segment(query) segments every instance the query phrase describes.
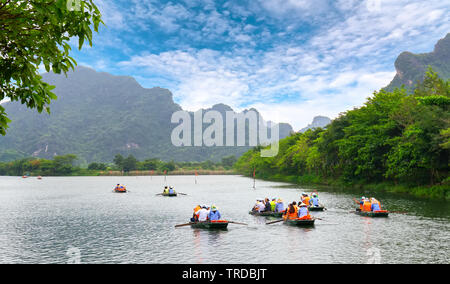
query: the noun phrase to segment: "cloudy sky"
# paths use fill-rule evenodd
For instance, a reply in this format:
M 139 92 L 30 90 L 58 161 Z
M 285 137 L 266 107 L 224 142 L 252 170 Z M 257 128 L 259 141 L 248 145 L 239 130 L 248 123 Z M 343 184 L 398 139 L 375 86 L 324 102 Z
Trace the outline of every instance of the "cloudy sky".
M 450 2 L 440 0 L 214 0 L 95 0 L 102 12 L 106 25 L 94 39 L 94 47 L 73 52 L 78 64 L 119 75 L 132 75 L 144 88 L 158 86 L 170 89 L 174 94 L 174 100 L 187 110 L 194 110 L 220 103 L 228 104 L 237 110 L 254 107 L 261 111 L 265 119 L 290 123 L 297 129 L 305 126 L 317 115 L 325 115 L 334 118 L 340 113 L 362 104 L 373 92 L 389 84 L 395 74 L 394 61 L 403 50 L 418 53 L 431 52 L 436 42 L 450 31 Z

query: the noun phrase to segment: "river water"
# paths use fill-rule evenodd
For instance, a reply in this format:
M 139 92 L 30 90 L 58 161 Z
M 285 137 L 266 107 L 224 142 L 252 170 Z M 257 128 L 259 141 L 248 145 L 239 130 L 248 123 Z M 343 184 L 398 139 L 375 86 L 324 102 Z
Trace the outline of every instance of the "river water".
M 166 181 L 177 190 L 189 195 L 172 198 L 157 196 L 165 183 L 163 177 L 45 177 L 42 181 L 35 178 L 0 177 L 0 211 L 3 215 L 0 221 L 0 263 L 65 263 L 69 262 L 98 263 L 262 263 L 450 263 L 450 204 L 409 198 L 402 196 L 385 194 L 376 196 L 387 210 L 407 212 L 394 214 L 382 219 L 366 218 L 350 213 L 356 207 L 351 198 L 374 193 L 362 192 L 347 193 L 336 190 L 319 191 L 320 200 L 328 207 L 327 212 L 311 213 L 325 220 L 317 220 L 314 228 L 300 228 L 287 226 L 282 223 L 265 226 L 266 218 L 252 216 L 248 214 L 256 198 L 279 197 L 286 201 L 298 200 L 301 192 L 313 190 L 276 182 L 257 181 L 255 190 L 251 179 L 237 176 L 200 176 L 196 185 L 194 176 L 169 176 Z M 214 231 L 196 230 L 186 227 L 176 229 L 174 225 L 188 222 L 195 204 L 216 204 L 225 219 L 249 224 L 244 226 L 230 224 L 227 231 Z M 131 192 L 125 194 L 112 193 L 112 189 L 116 183 L 124 183 Z

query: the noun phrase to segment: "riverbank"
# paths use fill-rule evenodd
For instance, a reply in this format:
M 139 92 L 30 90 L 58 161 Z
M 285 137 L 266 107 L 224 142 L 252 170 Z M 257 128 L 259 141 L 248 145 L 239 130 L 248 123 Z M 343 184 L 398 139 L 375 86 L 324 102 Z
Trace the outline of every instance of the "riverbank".
M 70 174 L 64 175 L 53 175 L 56 176 L 63 177 L 92 176 L 92 177 L 99 176 L 165 176 L 163 175 L 172 176 L 189 176 L 200 175 L 198 176 L 207 175 L 238 175 L 234 170 L 189 170 L 180 169 L 165 173 L 161 171 L 131 171 L 126 173 L 119 171 L 107 171 L 93 170 L 81 169 Z M 40 176 L 39 174 L 29 173 L 28 177 L 36 177 Z
M 441 200 L 450 201 L 450 185 L 448 182 L 441 185 L 427 186 L 418 186 L 396 185 L 388 182 L 375 184 L 371 183 L 360 184 L 356 183 L 351 184 L 329 179 L 324 179 L 314 175 L 292 176 L 277 175 L 265 176 L 257 176 L 255 177 L 258 179 L 269 181 L 285 182 L 295 184 L 301 186 L 326 187 L 337 187 L 341 188 L 345 191 L 358 191 L 365 190 L 375 192 L 382 192 L 404 194 L 420 198 Z

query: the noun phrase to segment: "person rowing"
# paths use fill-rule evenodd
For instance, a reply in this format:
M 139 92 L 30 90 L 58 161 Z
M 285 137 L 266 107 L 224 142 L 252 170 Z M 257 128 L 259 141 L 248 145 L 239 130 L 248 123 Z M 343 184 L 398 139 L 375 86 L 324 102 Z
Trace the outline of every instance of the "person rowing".
M 276 198 L 273 198 L 270 202 L 271 209 L 270 210 L 271 212 L 275 212 L 276 210 Z
M 170 186 L 168 192 L 170 195 L 175 194 L 176 194 L 175 190 L 174 190 L 173 186 Z
M 265 207 L 264 208 L 264 212 L 271 212 L 271 206 L 269 198 L 266 197 L 264 203 Z
M 370 200 L 371 202 L 371 211 L 375 212 L 376 211 L 381 211 L 382 209 L 381 210 L 381 205 L 379 201 L 372 197 Z
M 169 194 L 169 190 L 168 186 L 165 186 L 163 192 L 163 194 Z

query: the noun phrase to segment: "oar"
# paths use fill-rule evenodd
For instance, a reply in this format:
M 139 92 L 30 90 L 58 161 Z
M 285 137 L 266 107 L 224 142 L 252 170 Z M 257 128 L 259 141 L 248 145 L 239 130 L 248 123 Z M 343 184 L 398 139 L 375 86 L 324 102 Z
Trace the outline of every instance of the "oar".
M 266 225 L 268 225 L 278 223 L 284 221 L 284 219 L 279 220 L 266 223 Z
M 241 223 L 232 221 L 228 221 L 228 223 L 240 225 L 243 225 L 247 226 L 249 225 L 245 223 Z
M 190 222 L 189 223 L 176 225 L 175 228 L 177 228 L 187 226 L 194 224 L 196 223 Z
M 186 195 L 187 197 L 188 194 L 178 192 L 177 194 L 184 195 Z
M 158 193 L 160 194 L 156 194 L 156 196 L 161 195 L 163 195 L 163 193 Z

